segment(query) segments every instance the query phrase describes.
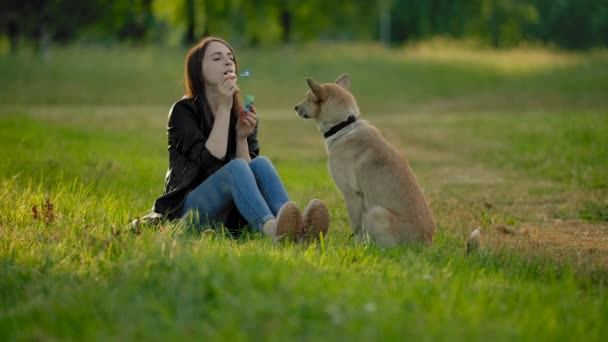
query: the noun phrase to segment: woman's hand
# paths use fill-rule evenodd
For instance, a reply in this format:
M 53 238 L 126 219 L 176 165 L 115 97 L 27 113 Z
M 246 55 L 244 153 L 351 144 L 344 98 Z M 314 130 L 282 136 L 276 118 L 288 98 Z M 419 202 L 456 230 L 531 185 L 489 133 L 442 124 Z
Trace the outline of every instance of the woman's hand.
M 257 112 L 252 103 L 249 107 L 251 111 L 243 111 L 240 116 L 238 120 L 236 128 L 237 132 L 237 139 L 245 139 L 249 137 L 253 132 L 257 124 L 258 119 Z
M 236 75 L 232 73 L 224 75 L 224 81 L 218 85 L 218 91 L 220 94 L 220 102 L 219 104 L 225 108 L 231 108 L 233 104 L 233 97 L 234 93 L 238 91 L 239 89 L 236 83 Z

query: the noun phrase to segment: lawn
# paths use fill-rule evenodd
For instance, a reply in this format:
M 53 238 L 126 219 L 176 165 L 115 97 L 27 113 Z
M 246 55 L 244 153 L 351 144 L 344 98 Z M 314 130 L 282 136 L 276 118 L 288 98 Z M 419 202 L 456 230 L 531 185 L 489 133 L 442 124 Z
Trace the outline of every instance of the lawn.
M 254 233 L 235 239 L 213 230 L 201 234 L 184 230 L 179 224 L 168 224 L 156 230 L 129 231 L 125 223 L 147 212 L 162 189 L 167 163 L 165 124 L 169 107 L 183 95 L 183 60 L 186 50 L 154 47 L 56 47 L 46 61 L 25 51 L 16 56 L 0 55 L 0 289 L 0 340 L 177 340 L 192 339 L 237 340 L 571 340 L 600 341 L 608 332 L 608 51 L 572 53 L 532 47 L 501 51 L 472 48 L 460 43 L 434 41 L 392 50 L 369 44 L 316 44 L 277 48 L 236 50 L 242 68 L 250 68 L 253 77 L 239 81 L 242 92 L 254 94 L 261 120 L 259 138 L 263 155 L 273 159 L 292 199 L 302 207 L 312 198 L 321 198 L 330 208 L 332 222 L 329 234 L 318 244 L 273 243 Z M 362 112 L 410 162 L 439 225 L 432 247 L 412 245 L 389 249 L 353 244 L 343 199 L 327 173 L 324 140 L 311 121 L 299 119 L 292 108 L 306 93 L 306 76 L 327 83 L 348 72 Z M 482 246 L 476 253 L 465 255 L 466 236 L 478 226 L 482 231 Z

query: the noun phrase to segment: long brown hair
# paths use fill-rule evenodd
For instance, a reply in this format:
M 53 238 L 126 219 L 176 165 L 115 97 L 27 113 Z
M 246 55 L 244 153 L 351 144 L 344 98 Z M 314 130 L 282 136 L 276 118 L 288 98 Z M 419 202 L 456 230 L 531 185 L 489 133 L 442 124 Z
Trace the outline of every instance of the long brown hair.
M 202 61 L 209 43 L 214 42 L 219 42 L 227 46 L 233 55 L 235 67 L 235 71 L 238 76 L 238 64 L 234 50 L 226 41 L 217 37 L 209 36 L 202 39 L 200 42 L 190 49 L 186 56 L 185 65 L 185 74 L 186 96 L 191 99 L 205 115 L 207 111 L 212 109 L 209 106 L 205 91 L 205 85 L 202 68 Z M 238 91 L 233 94 L 233 105 L 231 111 L 231 115 L 236 118 L 243 109 L 240 99 L 240 94 Z

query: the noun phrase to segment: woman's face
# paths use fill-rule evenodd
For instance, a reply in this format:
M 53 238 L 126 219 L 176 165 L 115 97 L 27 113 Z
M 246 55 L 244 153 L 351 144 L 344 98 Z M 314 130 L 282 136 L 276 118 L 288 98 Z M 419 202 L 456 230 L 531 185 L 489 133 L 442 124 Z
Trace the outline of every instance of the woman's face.
M 207 47 L 202 62 L 203 81 L 207 84 L 212 86 L 216 86 L 225 80 L 225 76 L 224 75 L 228 73 L 235 73 L 236 66 L 234 60 L 234 56 L 229 48 L 225 44 L 215 41 L 211 41 Z

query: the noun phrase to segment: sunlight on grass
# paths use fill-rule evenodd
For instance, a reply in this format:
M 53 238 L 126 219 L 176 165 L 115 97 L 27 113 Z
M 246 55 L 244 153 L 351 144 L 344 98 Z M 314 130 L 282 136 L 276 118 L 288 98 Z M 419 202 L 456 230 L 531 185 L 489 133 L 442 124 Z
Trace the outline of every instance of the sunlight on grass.
M 388 51 L 379 45 L 319 44 L 263 50 L 243 49 L 239 59 L 254 72 L 252 79 L 239 83 L 244 92 L 256 93 L 261 151 L 274 162 L 292 199 L 302 209 L 312 198 L 320 198 L 330 207 L 331 229 L 321 244 L 277 243 L 249 231 L 235 239 L 218 229 L 191 233 L 180 222 L 133 230 L 126 223 L 148 212 L 154 200 L 162 193 L 167 162 L 166 117 L 173 102 L 182 96 L 181 74 L 184 50 L 115 48 L 55 48 L 49 61 L 41 62 L 33 56 L 0 57 L 0 340 L 187 340 L 193 337 L 212 340 L 404 340 L 570 340 L 601 341 L 608 333 L 608 263 L 606 171 L 608 167 L 607 59 L 604 52 L 573 54 L 534 48 L 493 51 L 437 40 Z M 432 246 L 411 245 L 392 249 L 353 243 L 345 203 L 328 172 L 324 138 L 312 120 L 298 119 L 292 106 L 305 95 L 307 75 L 331 82 L 342 72 L 350 72 L 362 112 L 409 161 L 439 226 Z M 465 255 L 466 238 L 476 226 L 482 230 L 482 246 L 476 254 Z
M 238 82 L 242 92 L 255 94 L 257 107 L 261 109 L 280 109 L 289 114 L 307 90 L 306 77 L 312 77 L 322 82 L 333 82 L 341 73 L 351 74 L 353 89 L 364 112 L 386 112 L 395 113 L 427 106 L 431 103 L 441 103 L 441 110 L 450 110 L 450 103 L 463 104 L 463 109 L 475 108 L 478 100 L 486 99 L 488 103 L 499 102 L 500 106 L 528 105 L 531 100 L 535 106 L 569 106 L 601 108 L 605 95 L 600 91 L 608 59 L 605 52 L 581 53 L 566 53 L 540 48 L 522 48 L 496 51 L 473 48 L 461 43 L 446 43 L 446 47 L 436 47 L 439 43 L 426 43 L 395 49 L 387 49 L 377 44 L 316 43 L 303 46 L 237 49 L 241 66 L 252 70 L 252 78 Z M 35 56 L 24 52 L 17 56 L 0 55 L 0 104 L 14 104 L 66 106 L 81 105 L 93 106 L 160 105 L 167 107 L 161 112 L 165 116 L 170 105 L 184 94 L 183 75 L 184 49 L 150 47 L 142 49 L 132 49 L 122 46 L 112 48 L 71 46 L 52 50 L 48 60 L 41 60 Z M 569 102 L 559 95 L 561 91 L 569 91 Z
M 498 50 L 476 46 L 474 42 L 465 43 L 448 39 L 438 38 L 408 45 L 400 49 L 399 55 L 406 59 L 417 61 L 431 61 L 445 63 L 459 63 L 486 67 L 507 74 L 523 74 L 542 71 L 571 66 L 583 62 L 587 57 L 581 53 L 558 51 L 536 46 L 526 46 L 508 49 Z M 600 50 L 592 55 L 597 58 L 608 59 L 608 51 Z

